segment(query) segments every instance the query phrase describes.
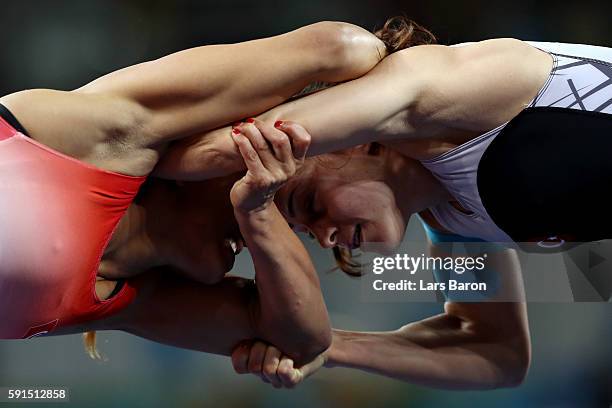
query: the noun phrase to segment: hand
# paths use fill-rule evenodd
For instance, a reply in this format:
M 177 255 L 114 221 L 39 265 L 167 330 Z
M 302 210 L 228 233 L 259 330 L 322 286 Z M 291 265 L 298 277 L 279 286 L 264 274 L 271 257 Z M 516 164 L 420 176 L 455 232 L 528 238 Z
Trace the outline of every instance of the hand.
M 258 341 L 253 342 L 244 342 L 235 348 L 232 354 L 232 363 L 235 371 L 239 374 L 244 374 L 251 373 L 261 378 L 264 382 L 269 383 L 275 388 L 293 388 L 315 372 L 325 364 L 327 358 L 325 352 L 316 357 L 313 361 L 298 368 L 294 367 L 294 363 L 292 359 L 282 354 L 280 350 L 271 345 Z
M 255 119 L 250 119 L 246 122 L 232 128 L 232 136 L 245 162 L 247 169 L 246 175 L 235 183 L 230 193 L 231 202 L 235 209 L 248 213 L 265 209 L 272 203 L 276 192 L 296 171 L 303 163 L 308 148 L 310 144 L 310 135 L 300 126 L 283 126 L 284 131 Z M 275 123 L 278 127 L 281 122 Z

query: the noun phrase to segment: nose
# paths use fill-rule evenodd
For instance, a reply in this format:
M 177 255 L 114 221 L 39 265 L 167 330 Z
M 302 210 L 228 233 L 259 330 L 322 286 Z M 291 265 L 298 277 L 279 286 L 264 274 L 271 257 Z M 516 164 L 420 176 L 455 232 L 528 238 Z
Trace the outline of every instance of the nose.
M 312 232 L 315 236 L 323 248 L 331 248 L 337 246 L 338 230 L 336 227 L 328 225 L 316 225 L 311 228 Z

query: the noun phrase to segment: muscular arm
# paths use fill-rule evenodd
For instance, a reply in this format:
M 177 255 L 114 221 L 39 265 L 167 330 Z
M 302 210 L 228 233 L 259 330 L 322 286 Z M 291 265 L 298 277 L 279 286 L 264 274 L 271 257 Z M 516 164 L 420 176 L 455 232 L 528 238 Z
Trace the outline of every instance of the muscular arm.
M 308 155 L 316 155 L 375 141 L 401 140 L 405 142 L 417 142 L 443 136 L 451 130 L 482 132 L 489 130 L 510 119 L 523 109 L 544 82 L 550 69 L 551 61 L 549 56 L 519 41 L 508 39 L 500 39 L 457 48 L 433 45 L 410 48 L 390 55 L 363 77 L 279 106 L 259 116 L 262 120 L 272 123 L 277 120 L 298 122 L 311 134 L 312 140 Z M 219 176 L 241 170 L 243 165 L 230 137 L 230 129 L 226 127 L 183 140 L 168 151 L 156 169 L 158 175 L 169 178 L 201 179 Z M 520 59 L 523 64 L 513 64 Z
M 217 285 L 207 285 L 184 278 L 172 269 L 148 271 L 131 279 L 129 283 L 137 288 L 137 297 L 131 305 L 114 316 L 101 321 L 89 322 L 80 327 L 62 328 L 55 332 L 61 334 L 91 330 L 119 329 L 166 344 L 219 354 L 229 354 L 240 340 L 260 339 L 277 345 L 288 355 L 300 362 L 307 362 L 329 347 L 331 340 L 330 324 L 315 269 L 304 247 L 273 203 L 264 210 L 247 213 L 236 209 L 235 214 L 255 267 L 256 281 L 227 276 Z M 100 299 L 112 291 L 111 282 L 98 282 L 97 287 Z
M 270 292 L 273 281 L 265 279 L 263 274 L 257 275 L 257 284 L 252 280 L 228 276 L 216 285 L 205 285 L 185 278 L 168 269 L 157 268 L 129 280 L 129 284 L 137 288 L 137 297 L 129 306 L 111 317 L 74 326 L 59 328 L 54 334 L 67 334 L 95 330 L 120 330 L 164 344 L 216 354 L 229 355 L 240 341 L 248 339 L 261 339 L 287 349 L 287 354 L 301 361 L 309 361 L 329 345 L 329 332 L 308 322 L 305 330 L 301 330 L 300 319 L 305 317 L 321 319 L 321 324 L 327 323 L 326 312 L 319 316 L 314 314 L 322 307 L 312 304 L 321 300 L 309 291 L 319 284 L 310 277 L 303 279 L 296 273 L 294 284 L 299 293 L 292 292 L 291 305 L 283 305 L 276 288 Z M 284 332 L 290 327 L 290 333 Z M 299 340 L 296 336 L 305 336 Z M 279 322 L 277 318 L 286 320 Z
M 6 105 L 34 138 L 63 152 L 109 169 L 133 175 L 142 175 L 149 172 L 158 159 L 159 147 L 172 140 L 203 132 L 270 108 L 282 102 L 313 81 L 345 81 L 362 75 L 377 64 L 384 52 L 384 45 L 370 33 L 359 27 L 344 23 L 321 22 L 278 36 L 235 44 L 203 46 L 179 52 L 156 60 L 135 65 L 109 74 L 71 92 L 38 89 L 20 92 L 2 98 L 0 102 Z M 131 146 L 151 150 L 134 165 L 133 151 L 129 151 L 115 163 L 100 163 L 102 154 L 115 155 Z M 99 146 L 110 140 L 120 141 L 121 149 L 110 153 Z
M 313 81 L 343 81 L 359 77 L 371 69 L 380 59 L 384 50 L 383 43 L 364 29 L 350 24 L 337 22 L 321 22 L 304 27 L 282 35 L 234 44 L 205 46 L 181 51 L 159 59 L 123 69 L 92 82 L 78 91 L 86 93 L 91 92 L 124 96 L 155 112 L 153 128 L 162 133 L 177 137 L 214 128 L 232 121 L 258 113 L 281 103 Z
M 328 354 L 328 365 L 356 368 L 431 387 L 462 389 L 484 389 L 515 386 L 521 383 L 529 367 L 530 355 L 530 342 L 525 303 L 498 302 L 474 303 L 447 302 L 443 314 L 404 326 L 396 331 L 372 333 L 334 331 L 333 342 Z M 499 272 L 502 277 L 503 296 L 521 297 L 522 289 L 518 260 L 513 250 L 488 255 L 487 266 Z M 433 246 L 431 254 L 435 256 L 439 249 Z
M 397 81 L 402 81 L 400 73 L 405 64 L 405 55 L 397 53 L 386 58 L 364 77 L 325 90 L 279 106 L 256 117 L 268 123 L 273 123 L 278 120 L 297 122 L 307 130 L 312 137 L 311 147 L 308 152 L 310 156 L 341 149 L 374 140 L 389 138 L 401 129 L 384 128 L 389 119 L 401 114 L 407 107 L 418 91 L 407 86 L 405 95 L 401 90 Z M 242 170 L 244 165 L 230 137 L 231 127 L 224 127 L 204 134 L 185 139 L 175 144 L 167 151 L 155 170 L 156 175 L 167 178 L 194 180 L 212 178 Z

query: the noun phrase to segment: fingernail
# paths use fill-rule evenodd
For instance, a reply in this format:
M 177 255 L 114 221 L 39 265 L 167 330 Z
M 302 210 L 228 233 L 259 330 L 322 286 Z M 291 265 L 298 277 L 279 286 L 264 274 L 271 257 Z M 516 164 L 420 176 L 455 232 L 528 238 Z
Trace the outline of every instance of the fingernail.
M 253 118 L 249 118 L 245 121 L 249 123 L 254 123 L 255 121 L 255 119 Z
M 239 135 L 241 133 L 240 129 L 236 128 L 234 128 L 233 127 L 232 132 L 235 135 Z
M 232 127 L 237 127 L 241 125 L 243 123 L 241 122 L 234 122 L 232 125 Z
M 283 121 L 279 121 L 281 120 L 277 121 L 274 123 L 274 127 L 276 128 L 280 128 L 283 124 Z

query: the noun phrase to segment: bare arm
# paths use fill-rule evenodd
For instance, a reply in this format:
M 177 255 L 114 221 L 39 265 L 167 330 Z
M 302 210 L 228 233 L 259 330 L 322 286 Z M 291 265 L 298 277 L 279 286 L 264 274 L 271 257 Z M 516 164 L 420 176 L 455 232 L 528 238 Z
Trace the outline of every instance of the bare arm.
M 528 370 L 530 358 L 530 342 L 525 303 L 519 302 L 469 303 L 449 302 L 445 303 L 445 313 L 417 322 L 409 324 L 393 332 L 375 333 L 362 333 L 335 331 L 333 343 L 329 353 L 328 365 L 357 368 L 428 386 L 443 388 L 480 389 L 515 386 L 521 383 Z M 496 271 L 502 279 L 500 287 L 502 291 L 499 295 L 503 299 L 510 297 L 517 299 L 524 298 L 518 259 L 513 249 L 496 253 L 488 253 L 487 268 Z M 449 254 L 437 245 L 431 245 L 431 256 Z
M 235 277 L 225 277 L 221 283 L 213 285 L 202 284 L 180 276 L 170 269 L 157 268 L 129 280 L 128 284 L 137 288 L 137 297 L 129 306 L 111 317 L 74 326 L 63 327 L 54 331 L 52 335 L 61 335 L 96 330 L 120 330 L 161 343 L 183 348 L 224 355 L 229 355 L 234 347 L 243 340 L 255 338 L 286 345 L 285 334 L 277 331 L 270 318 L 275 311 L 266 309 L 260 302 L 263 297 L 276 295 L 268 292 L 252 280 Z M 303 333 L 309 342 L 307 347 L 302 343 L 288 347 L 289 353 L 299 360 L 307 361 L 329 345 L 329 340 L 310 337 L 307 333 Z M 294 326 L 293 330 L 299 333 L 299 328 Z
M 3 97 L 0 101 L 8 107 L 33 137 L 62 152 L 105 168 L 133 175 L 142 175 L 150 172 L 157 160 L 160 148 L 166 142 L 206 131 L 256 113 L 264 111 L 282 102 L 313 81 L 343 81 L 363 75 L 379 61 L 384 52 L 384 46 L 374 35 L 359 27 L 345 23 L 321 22 L 278 36 L 235 44 L 203 46 L 183 51 L 152 61 L 125 68 L 107 75 L 71 92 L 40 89 L 20 92 Z M 121 148 L 110 151 L 100 146 L 110 141 L 120 141 Z M 134 157 L 133 149 L 126 152 L 126 146 L 144 150 L 144 157 Z M 100 156 L 119 156 L 117 162 L 101 161 Z
M 269 208 L 250 214 L 236 209 L 236 214 L 243 237 L 247 241 L 256 271 L 256 281 L 228 276 L 216 285 L 207 285 L 187 279 L 168 267 L 145 272 L 129 280 L 127 284 L 137 288 L 137 297 L 130 306 L 111 317 L 100 321 L 89 322 L 77 327 L 60 328 L 54 333 L 63 334 L 93 330 L 123 330 L 162 343 L 185 348 L 226 355 L 242 340 L 260 339 L 277 345 L 296 361 L 308 362 L 330 346 L 331 338 L 330 325 L 316 272 L 302 243 L 289 227 L 273 202 Z M 98 282 L 97 288 L 108 286 L 104 292 L 108 294 L 113 289 L 109 282 Z
M 305 250 L 301 243 L 275 208 L 267 214 L 260 214 L 256 220 L 242 220 L 242 225 L 248 228 L 257 228 L 259 222 L 264 222 L 269 230 L 254 237 L 247 230 L 244 237 L 251 243 L 257 281 L 228 276 L 216 285 L 207 285 L 182 277 L 170 268 L 158 268 L 133 277 L 126 283 L 137 288 L 137 297 L 129 306 L 111 317 L 74 326 L 59 328 L 53 334 L 65 334 L 96 330 L 121 330 L 162 343 L 184 348 L 226 355 L 242 340 L 257 339 L 276 344 L 297 361 L 309 361 L 328 347 L 331 340 L 329 323 L 317 276 Z M 273 242 L 258 244 L 251 239 L 264 240 L 263 235 L 273 237 Z M 275 254 L 277 261 L 267 259 L 269 250 Z M 277 234 L 284 234 L 280 241 Z M 275 251 L 290 251 L 285 254 Z M 113 289 L 109 286 L 107 293 Z
M 267 378 L 278 379 L 285 386 L 292 387 L 314 372 L 325 363 L 329 367 L 344 367 L 358 369 L 430 387 L 457 389 L 485 389 L 516 386 L 521 383 L 527 372 L 530 360 L 530 342 L 525 303 L 518 302 L 500 302 L 472 303 L 446 302 L 445 313 L 417 322 L 408 324 L 397 330 L 389 332 L 356 332 L 333 330 L 332 346 L 326 353 L 298 369 L 271 364 L 264 358 L 263 369 L 254 370 L 243 362 L 256 357 L 262 348 L 253 346 L 250 350 L 236 349 L 232 357 L 237 372 L 262 374 Z M 489 255 L 486 266 L 498 272 L 503 279 L 501 285 L 503 298 L 511 296 L 519 300 L 523 295 L 518 260 L 514 251 L 506 251 Z M 432 246 L 432 255 L 436 256 L 440 249 Z M 265 355 L 273 354 L 264 347 Z
M 389 119 L 403 112 L 412 98 L 398 90 L 395 79 L 402 68 L 404 59 L 400 52 L 386 58 L 364 77 L 350 82 L 341 84 L 325 90 L 279 106 L 257 117 L 259 119 L 271 124 L 278 120 L 297 122 L 312 135 L 312 143 L 308 155 L 315 155 L 387 137 L 394 133 L 390 128 L 385 132 L 384 125 Z M 185 139 L 175 144 L 166 152 L 155 170 L 156 175 L 166 178 L 196 180 L 216 177 L 242 170 L 244 165 L 230 137 L 231 127 L 224 127 L 204 134 Z M 418 91 L 407 89 L 408 94 Z
M 96 80 L 82 88 L 78 91 L 118 95 L 133 101 L 153 111 L 155 115 L 152 126 L 159 132 L 174 138 L 214 128 L 278 105 L 310 83 L 316 81 L 343 81 L 359 77 L 376 65 L 384 53 L 384 46 L 374 35 L 355 25 L 337 22 L 321 22 L 304 27 L 282 35 L 234 44 L 205 46 L 181 51 L 159 59 L 123 69 Z
M 330 346 L 331 328 L 315 269 L 305 248 L 280 213 L 273 200 L 274 194 L 295 171 L 304 158 L 309 144 L 309 137 L 302 135 L 288 135 L 262 123 L 256 123 L 234 137 L 249 170 L 231 189 L 230 198 L 241 233 L 248 246 L 256 270 L 256 285 L 243 279 L 227 278 L 219 285 L 205 286 L 170 275 L 152 275 L 134 279 L 135 285 L 140 286 L 139 297 L 130 308 L 105 322 L 102 327 L 123 329 L 165 343 L 207 351 L 227 353 L 238 341 L 255 338 L 270 339 L 288 355 L 300 362 L 309 361 Z
M 313 137 L 309 155 L 317 155 L 375 141 L 401 140 L 406 142 L 443 137 L 450 129 L 480 132 L 489 130 L 512 118 L 535 96 L 550 70 L 551 61 L 549 56 L 519 41 L 504 39 L 481 42 L 470 46 L 456 48 L 432 45 L 410 48 L 390 55 L 363 77 L 279 106 L 258 117 L 269 123 L 279 120 L 295 122 L 303 126 Z M 170 178 L 201 179 L 219 176 L 241 170 L 242 164 L 229 136 L 231 128 L 225 127 L 205 134 L 186 139 L 175 145 L 163 158 L 156 170 L 156 174 Z M 523 64 L 513 64 L 520 59 Z

